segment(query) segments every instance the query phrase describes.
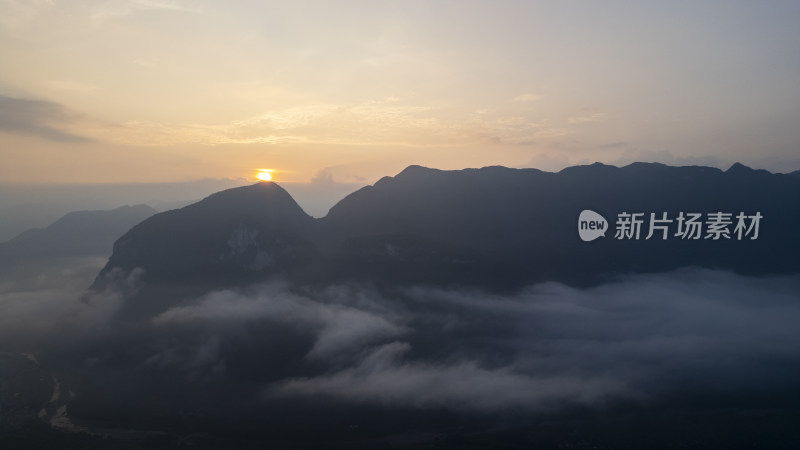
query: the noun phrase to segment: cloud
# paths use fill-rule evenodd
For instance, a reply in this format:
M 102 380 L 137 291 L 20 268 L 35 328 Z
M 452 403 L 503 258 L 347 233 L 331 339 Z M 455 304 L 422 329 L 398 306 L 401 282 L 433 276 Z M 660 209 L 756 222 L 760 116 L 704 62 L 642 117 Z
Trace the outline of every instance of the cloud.
M 292 378 L 271 384 L 264 390 L 268 396 L 326 397 L 355 402 L 385 404 L 415 408 L 444 408 L 456 411 L 487 412 L 518 409 L 536 411 L 563 408 L 578 404 L 597 406 L 616 401 L 656 402 L 714 391 L 730 399 L 769 387 L 781 390 L 797 386 L 792 372 L 800 368 L 800 332 L 795 325 L 800 318 L 800 277 L 748 278 L 724 272 L 688 269 L 670 273 L 635 276 L 591 289 L 577 289 L 554 283 L 533 286 L 515 296 L 418 287 L 407 290 L 400 301 L 407 309 L 403 321 L 410 330 L 401 340 L 372 345 L 356 363 L 342 369 L 317 376 Z
M 96 23 L 100 23 L 108 20 L 121 18 L 143 12 L 162 12 L 160 11 L 187 13 L 197 14 L 203 11 L 194 7 L 186 6 L 183 2 L 171 1 L 143 0 L 131 0 L 129 1 L 109 1 L 98 5 L 90 11 L 90 17 Z
M 490 142 L 513 145 L 533 145 L 539 140 L 544 140 L 566 136 L 574 133 L 570 129 L 552 126 L 547 120 L 532 120 L 525 116 L 516 115 L 512 116 L 502 115 L 490 116 L 486 114 L 477 114 L 469 121 L 470 133 L 474 136 L 476 141 Z
M 502 111 L 491 114 L 478 112 L 465 117 L 451 109 L 426 105 L 405 104 L 400 99 L 391 98 L 344 104 L 311 104 L 264 112 L 259 115 L 223 124 L 174 124 L 143 121 L 130 121 L 113 128 L 98 129 L 94 132 L 106 141 L 129 145 L 163 146 L 189 143 L 205 145 L 244 144 L 280 144 L 369 145 L 383 145 L 417 147 L 498 143 L 514 145 L 528 145 L 539 139 L 548 139 L 572 134 L 571 130 L 551 125 L 548 121 Z
M 423 106 L 398 105 L 396 100 L 385 99 L 354 104 L 319 104 L 300 106 L 266 112 L 260 115 L 224 124 L 173 124 L 142 121 L 129 121 L 117 127 L 97 130 L 107 140 L 123 144 L 157 146 L 187 143 L 207 145 L 238 144 L 308 144 L 353 145 L 385 144 L 390 145 L 426 145 L 446 142 L 454 138 L 453 128 L 430 114 L 431 108 Z
M 333 174 L 331 168 L 325 168 L 319 171 L 318 171 L 316 175 L 311 179 L 311 184 L 326 185 L 331 185 L 335 183 L 333 178 Z
M 173 345 L 163 348 L 145 360 L 145 364 L 163 369 L 173 367 L 179 367 L 187 376 L 189 382 L 209 382 L 225 377 L 227 368 L 225 359 L 221 352 L 221 340 L 219 336 L 214 335 L 203 339 L 198 343 L 192 342 L 192 345 Z
M 299 371 L 267 369 L 261 389 L 266 399 L 330 399 L 341 402 L 415 409 L 431 409 L 481 413 L 557 411 L 579 405 L 599 408 L 622 401 L 648 403 L 694 397 L 711 390 L 729 399 L 764 389 L 790 389 L 797 384 L 793 373 L 800 367 L 800 331 L 795 325 L 800 318 L 800 276 L 756 278 L 709 270 L 685 269 L 668 273 L 631 276 L 591 289 L 572 288 L 558 283 L 537 284 L 512 295 L 466 290 L 410 287 L 390 295 L 362 286 L 333 286 L 320 291 L 299 292 L 275 283 L 209 293 L 192 303 L 170 309 L 153 320 L 153 333 L 172 344 L 159 346 L 144 359 L 146 364 L 161 368 L 178 367 L 191 381 L 227 378 L 227 365 L 240 366 L 253 358 L 236 350 L 243 342 L 263 342 L 255 347 L 266 365 L 291 367 L 302 362 L 306 368 Z M 279 338 L 281 347 L 269 349 L 269 342 Z M 271 330 L 268 337 L 257 337 L 257 330 Z
M 623 384 L 609 376 L 583 379 L 569 375 L 562 375 L 539 378 L 514 371 L 511 367 L 492 369 L 481 368 L 475 361 L 464 361 L 452 364 L 403 363 L 399 358 L 411 349 L 408 343 L 393 342 L 377 348 L 363 359 L 358 366 L 329 375 L 313 378 L 292 379 L 278 384 L 267 391 L 267 395 L 290 396 L 312 396 L 321 395 L 354 401 L 425 408 L 444 408 L 456 410 L 488 412 L 511 409 L 540 410 L 562 405 L 566 402 L 580 404 L 597 402 L 609 395 L 624 392 Z
M 400 335 L 406 331 L 403 326 L 393 322 L 395 317 L 384 317 L 371 311 L 363 303 L 359 309 L 347 305 L 323 303 L 291 293 L 285 286 L 275 284 L 254 286 L 244 291 L 229 290 L 213 292 L 201 298 L 193 305 L 172 308 L 153 319 L 153 323 L 162 326 L 191 323 L 222 323 L 264 320 L 289 324 L 303 331 L 311 331 L 317 336 L 306 357 L 313 359 L 337 358 L 350 352 L 360 352 L 362 346 Z
M 541 96 L 534 94 L 529 93 L 525 93 L 513 98 L 511 102 L 518 103 L 527 103 L 536 101 L 542 98 L 541 97 Z
M 596 122 L 600 122 L 605 120 L 607 116 L 607 113 L 592 110 L 592 109 L 585 108 L 580 111 L 580 114 L 572 117 L 568 118 L 568 123 L 572 124 L 576 124 Z
M 88 94 L 96 92 L 98 90 L 98 86 L 81 82 L 70 80 L 56 80 L 48 82 L 48 85 L 52 88 L 58 90 L 75 92 L 84 94 Z
M 5 276 L 0 284 L 0 349 L 26 350 L 37 347 L 43 342 L 50 342 L 86 334 L 107 327 L 108 320 L 123 302 L 123 293 L 109 291 L 90 294 L 83 293 L 105 262 L 105 258 L 70 258 L 48 267 L 28 268 L 16 268 L 10 281 Z M 125 285 L 133 282 L 134 275 L 120 281 Z
M 53 6 L 52 0 L 37 0 L 23 1 L 5 0 L 0 3 L 3 13 L 0 17 L 0 27 L 6 31 L 15 34 L 24 28 L 39 15 Z
M 553 282 L 534 285 L 513 294 L 416 286 L 387 292 L 368 286 L 294 287 L 277 282 L 217 291 L 184 301 L 146 323 L 115 328 L 108 321 L 123 299 L 120 294 L 106 293 L 88 299 L 66 291 L 60 293 L 49 287 L 28 293 L 7 287 L 0 297 L 0 336 L 5 341 L 40 336 L 58 343 L 65 334 L 77 338 L 86 330 L 106 327 L 103 340 L 82 339 L 81 348 L 53 353 L 74 355 L 79 361 L 92 361 L 99 377 L 130 379 L 124 392 L 114 393 L 135 403 L 135 392 L 150 390 L 163 379 L 173 389 L 190 389 L 198 383 L 232 404 L 261 395 L 264 404 L 337 404 L 482 414 L 560 412 L 574 407 L 600 409 L 626 402 L 642 405 L 688 402 L 712 394 L 728 403 L 751 402 L 770 407 L 770 395 L 797 390 L 796 372 L 800 369 L 800 301 L 800 276 L 750 277 L 703 269 L 685 269 L 667 273 L 630 276 L 594 288 L 580 289 Z M 150 381 L 136 386 L 138 374 Z M 163 376 L 177 371 L 183 377 Z
M 598 145 L 594 148 L 602 149 L 606 149 L 623 148 L 627 147 L 630 145 L 629 143 L 624 141 L 619 141 L 621 142 L 615 142 L 599 145 Z
M 346 166 L 324 167 L 316 173 L 310 182 L 280 182 L 281 186 L 286 189 L 303 209 L 308 214 L 314 217 L 324 217 L 330 209 L 343 198 L 367 184 L 365 178 L 357 175 L 353 175 L 351 169 Z
M 149 68 L 153 68 L 159 65 L 155 62 L 150 60 L 139 58 L 132 60 L 133 64 L 138 66 L 140 67 Z
M 56 142 L 72 143 L 91 142 L 91 139 L 58 128 L 69 124 L 79 117 L 78 115 L 68 110 L 59 104 L 47 101 L 15 98 L 0 95 L 0 131 L 34 136 Z

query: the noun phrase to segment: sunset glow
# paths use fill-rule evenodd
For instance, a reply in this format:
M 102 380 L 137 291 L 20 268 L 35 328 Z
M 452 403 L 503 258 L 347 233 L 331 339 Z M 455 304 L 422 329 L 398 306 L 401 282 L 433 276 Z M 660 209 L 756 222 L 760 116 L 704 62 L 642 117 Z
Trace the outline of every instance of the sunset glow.
M 706 164 L 724 168 L 738 161 L 753 167 L 784 172 L 799 169 L 800 78 L 800 2 L 611 3 L 513 2 L 277 2 L 151 1 L 23 2 L 0 0 L 0 56 L 0 158 L 0 182 L 167 182 L 204 178 L 253 179 L 242 175 L 265 158 L 285 171 L 280 181 L 304 183 L 323 176 L 340 183 L 368 183 L 413 164 L 446 169 L 500 165 L 555 171 L 570 165 L 598 162 L 621 165 L 644 160 L 680 165 Z

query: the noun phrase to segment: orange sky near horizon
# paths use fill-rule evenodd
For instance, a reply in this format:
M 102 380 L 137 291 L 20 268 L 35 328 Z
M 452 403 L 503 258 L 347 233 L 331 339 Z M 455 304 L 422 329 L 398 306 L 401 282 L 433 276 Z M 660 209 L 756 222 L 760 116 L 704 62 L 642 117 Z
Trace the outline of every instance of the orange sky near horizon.
M 0 183 L 84 183 L 181 181 L 208 178 L 255 179 L 258 168 L 272 168 L 275 181 L 304 182 L 324 176 L 343 183 L 370 183 L 414 163 L 444 169 L 498 165 L 556 170 L 569 165 L 598 161 L 619 165 L 638 160 L 726 167 L 735 161 L 774 171 L 800 170 L 800 55 L 800 6 L 796 2 L 768 1 L 755 4 L 642 2 L 435 2 L 313 1 L 301 2 L 136 0 L 72 2 L 0 0 L 0 158 Z

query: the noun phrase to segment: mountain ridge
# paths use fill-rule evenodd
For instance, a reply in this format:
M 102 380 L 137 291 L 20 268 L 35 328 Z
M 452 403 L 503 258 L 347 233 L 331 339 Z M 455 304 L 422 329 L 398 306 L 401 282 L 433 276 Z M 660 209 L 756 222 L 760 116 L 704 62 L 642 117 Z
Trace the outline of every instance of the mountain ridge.
M 621 168 L 598 163 L 567 168 L 557 173 L 497 166 L 449 171 L 412 165 L 395 175 L 353 192 L 334 205 L 324 218 L 310 218 L 279 185 L 269 182 L 222 191 L 185 208 L 158 214 L 134 227 L 114 244 L 114 253 L 93 286 L 102 289 L 111 271 L 143 268 L 147 282 L 178 285 L 202 279 L 203 288 L 226 287 L 280 277 L 296 283 L 321 285 L 364 281 L 386 286 L 417 284 L 474 286 L 489 289 L 514 289 L 536 282 L 557 281 L 579 286 L 600 283 L 617 274 L 663 271 L 686 266 L 719 268 L 754 274 L 800 270 L 800 262 L 793 251 L 799 250 L 792 224 L 800 223 L 800 181 L 796 177 L 751 169 L 738 163 L 725 170 L 700 166 L 676 167 L 653 163 L 635 163 Z M 618 240 L 611 233 L 616 215 L 626 211 L 669 215 L 674 223 L 680 212 L 761 214 L 764 218 L 759 240 L 723 240 L 645 239 L 647 228 L 637 240 Z M 581 242 L 577 235 L 577 216 L 584 208 L 599 212 L 610 222 L 607 236 L 594 242 Z
M 115 240 L 129 228 L 155 214 L 156 210 L 144 204 L 126 205 L 110 210 L 74 211 L 66 214 L 44 228 L 34 228 L 26 230 L 8 241 L 0 244 L 0 253 L 26 259 L 33 257 L 77 256 L 107 254 Z
M 105 267 L 93 284 L 94 289 L 104 288 L 109 281 L 107 276 L 116 267 L 134 268 L 140 266 L 146 268 L 149 276 L 164 281 L 175 276 L 182 282 L 194 279 L 201 284 L 204 277 L 214 279 L 249 280 L 251 272 L 277 265 L 292 265 L 295 258 L 304 259 L 300 252 L 314 252 L 306 242 L 297 242 L 294 236 L 284 230 L 306 230 L 313 225 L 314 219 L 305 213 L 284 189 L 272 182 L 263 182 L 248 186 L 238 187 L 215 193 L 186 207 L 157 214 L 133 227 L 115 242 L 114 250 Z M 294 245 L 297 254 L 289 254 L 284 250 Z M 241 268 L 244 275 L 235 273 Z M 266 254 L 268 248 L 273 254 Z

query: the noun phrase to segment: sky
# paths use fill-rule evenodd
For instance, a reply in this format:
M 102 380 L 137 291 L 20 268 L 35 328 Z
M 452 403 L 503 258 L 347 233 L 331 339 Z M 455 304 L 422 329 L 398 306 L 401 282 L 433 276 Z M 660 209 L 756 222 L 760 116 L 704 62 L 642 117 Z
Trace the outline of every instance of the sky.
M 391 1 L 195 1 L 153 0 L 111 1 L 0 0 L 0 183 L 130 183 L 255 178 L 258 169 L 271 169 L 277 182 L 331 181 L 366 184 L 415 164 L 445 169 L 499 165 L 550 170 L 597 161 L 620 166 L 634 161 L 654 161 L 677 165 L 700 164 L 726 168 L 735 161 L 781 173 L 800 168 L 800 1 L 635 2 Z

